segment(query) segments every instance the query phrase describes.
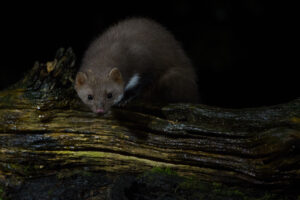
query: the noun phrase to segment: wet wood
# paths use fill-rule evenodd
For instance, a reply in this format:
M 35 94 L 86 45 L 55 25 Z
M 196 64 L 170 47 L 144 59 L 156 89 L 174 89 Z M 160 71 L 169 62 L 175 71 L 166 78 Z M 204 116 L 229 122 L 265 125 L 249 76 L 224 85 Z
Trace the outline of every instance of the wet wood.
M 134 103 L 125 108 L 115 108 L 107 116 L 99 116 L 88 111 L 77 97 L 73 88 L 73 81 L 76 71 L 74 54 L 71 49 L 66 50 L 60 49 L 53 61 L 46 63 L 36 63 L 33 68 L 20 82 L 0 93 L 0 182 L 24 179 L 37 176 L 55 174 L 62 170 L 79 168 L 91 171 L 103 170 L 108 172 L 121 173 L 142 172 L 155 166 L 168 167 L 182 175 L 193 175 L 202 180 L 236 184 L 243 184 L 283 188 L 298 184 L 300 179 L 300 99 L 279 105 L 250 109 L 224 109 L 201 105 L 180 104 L 164 105 L 154 105 Z

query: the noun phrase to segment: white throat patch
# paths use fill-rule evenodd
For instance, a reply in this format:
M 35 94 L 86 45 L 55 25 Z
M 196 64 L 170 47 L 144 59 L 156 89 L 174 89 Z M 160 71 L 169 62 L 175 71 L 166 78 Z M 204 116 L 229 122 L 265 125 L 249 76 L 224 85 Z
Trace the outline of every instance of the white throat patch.
M 114 101 L 114 105 L 115 104 L 119 103 L 122 99 L 123 98 L 123 94 L 119 95 Z
M 126 86 L 125 87 L 125 91 L 133 88 L 138 84 L 140 78 L 139 74 L 134 74 L 128 82 Z

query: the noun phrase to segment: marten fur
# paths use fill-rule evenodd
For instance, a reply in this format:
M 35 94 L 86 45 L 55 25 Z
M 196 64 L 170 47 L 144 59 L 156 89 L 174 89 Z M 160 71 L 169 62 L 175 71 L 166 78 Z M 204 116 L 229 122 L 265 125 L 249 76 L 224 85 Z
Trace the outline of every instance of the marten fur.
M 82 61 L 82 64 L 76 77 L 75 88 L 79 96 L 85 104 L 89 106 L 92 111 L 98 113 L 106 113 L 114 104 L 123 104 L 134 98 L 144 99 L 153 102 L 160 102 L 173 103 L 177 102 L 192 103 L 197 103 L 199 99 L 196 74 L 190 60 L 172 34 L 159 24 L 149 19 L 141 18 L 132 18 L 120 22 L 110 28 L 92 42 L 86 51 Z

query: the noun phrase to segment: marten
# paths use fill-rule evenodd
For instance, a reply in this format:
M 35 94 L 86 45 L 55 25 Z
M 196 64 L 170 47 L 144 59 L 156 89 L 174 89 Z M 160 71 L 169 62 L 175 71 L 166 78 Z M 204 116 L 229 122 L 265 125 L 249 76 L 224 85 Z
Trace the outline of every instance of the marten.
M 78 95 L 81 99 L 93 112 L 103 114 L 109 111 L 113 105 L 124 105 L 131 100 L 136 98 L 150 102 L 174 103 L 178 102 L 187 103 L 195 103 L 199 102 L 199 98 L 196 74 L 195 70 L 191 62 L 180 45 L 169 31 L 161 25 L 151 19 L 141 18 L 131 18 L 122 21 L 110 27 L 90 44 L 83 57 L 81 66 L 76 76 L 75 87 Z

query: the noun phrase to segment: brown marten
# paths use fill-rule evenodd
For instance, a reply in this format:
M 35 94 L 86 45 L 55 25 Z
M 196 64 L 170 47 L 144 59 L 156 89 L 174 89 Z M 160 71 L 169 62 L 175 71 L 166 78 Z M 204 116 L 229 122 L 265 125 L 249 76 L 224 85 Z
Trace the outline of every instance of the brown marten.
M 75 88 L 82 101 L 95 113 L 106 113 L 113 105 L 120 104 L 125 104 L 132 99 L 137 98 L 152 102 L 158 102 L 173 103 L 178 102 L 193 103 L 197 103 L 199 99 L 196 74 L 191 62 L 181 47 L 172 34 L 159 24 L 149 19 L 141 18 L 132 18 L 120 22 L 112 26 L 92 42 L 86 51 L 79 71 L 76 76 Z

